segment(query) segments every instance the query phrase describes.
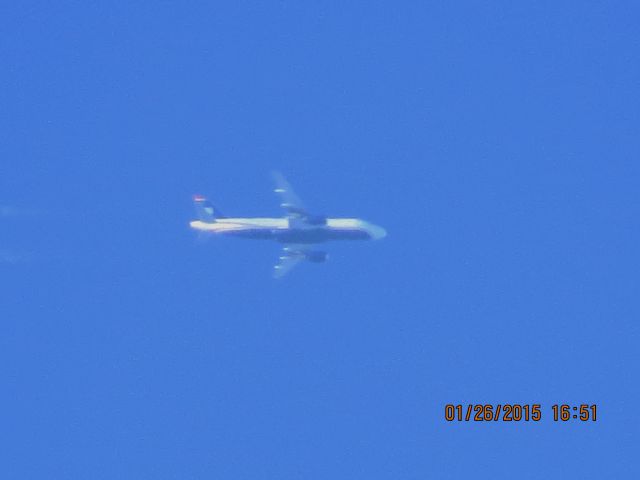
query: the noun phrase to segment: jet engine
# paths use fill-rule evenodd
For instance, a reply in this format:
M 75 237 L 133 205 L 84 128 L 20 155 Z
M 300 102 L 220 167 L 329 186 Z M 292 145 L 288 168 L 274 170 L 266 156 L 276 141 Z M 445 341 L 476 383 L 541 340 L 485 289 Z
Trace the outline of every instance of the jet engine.
M 328 253 L 323 251 L 307 251 L 309 252 L 305 252 L 305 256 L 306 260 L 316 263 L 322 263 L 326 261 L 328 257 Z
M 327 223 L 327 218 L 326 216 L 316 215 L 307 215 L 305 218 L 305 222 L 309 225 L 319 226 L 326 225 Z

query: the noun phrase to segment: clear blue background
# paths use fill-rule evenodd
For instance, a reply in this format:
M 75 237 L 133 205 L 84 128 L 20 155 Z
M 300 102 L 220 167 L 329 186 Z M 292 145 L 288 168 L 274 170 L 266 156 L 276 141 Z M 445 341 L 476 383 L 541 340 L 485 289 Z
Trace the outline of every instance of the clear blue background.
M 639 478 L 638 289 L 640 8 L 636 1 L 448 2 L 21 2 L 0 5 L 0 165 L 0 204 L 22 209 L 19 215 L 0 217 L 0 246 L 22 260 L 0 263 L 1 478 L 16 479 L 200 479 Z M 280 283 L 269 277 L 279 251 L 275 243 L 220 239 L 201 245 L 189 229 L 191 193 L 209 194 L 227 214 L 279 215 L 268 172 L 280 169 L 315 213 L 361 217 L 386 226 L 390 235 L 381 242 L 328 245 L 332 260 L 324 265 L 301 265 Z M 544 419 L 538 423 L 445 423 L 445 403 L 542 403 Z M 552 403 L 598 404 L 596 423 L 555 423 L 550 416 Z

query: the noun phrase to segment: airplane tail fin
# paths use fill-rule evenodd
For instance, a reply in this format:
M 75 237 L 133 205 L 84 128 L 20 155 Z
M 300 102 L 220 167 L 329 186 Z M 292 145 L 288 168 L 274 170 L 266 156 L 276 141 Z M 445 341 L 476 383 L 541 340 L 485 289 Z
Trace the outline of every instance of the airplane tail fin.
M 224 215 L 207 199 L 201 195 L 194 195 L 193 197 L 194 205 L 198 219 L 204 222 L 210 223 L 214 223 L 217 218 L 224 218 Z

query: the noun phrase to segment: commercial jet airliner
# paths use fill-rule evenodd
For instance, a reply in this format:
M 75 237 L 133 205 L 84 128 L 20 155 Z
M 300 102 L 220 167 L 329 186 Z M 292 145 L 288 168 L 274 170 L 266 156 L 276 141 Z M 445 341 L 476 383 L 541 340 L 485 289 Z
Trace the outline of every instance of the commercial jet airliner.
M 318 263 L 325 262 L 328 256 L 326 252 L 314 249 L 317 244 L 333 240 L 377 240 L 386 236 L 386 231 L 381 227 L 356 218 L 330 218 L 309 213 L 284 177 L 278 173 L 273 173 L 276 185 L 275 192 L 281 197 L 281 207 L 287 212 L 283 218 L 248 218 L 226 217 L 209 201 L 201 195 L 195 195 L 193 199 L 198 220 L 190 222 L 191 228 L 207 234 L 239 237 L 253 239 L 272 239 L 284 244 L 279 263 L 274 267 L 274 278 L 281 278 L 302 260 Z

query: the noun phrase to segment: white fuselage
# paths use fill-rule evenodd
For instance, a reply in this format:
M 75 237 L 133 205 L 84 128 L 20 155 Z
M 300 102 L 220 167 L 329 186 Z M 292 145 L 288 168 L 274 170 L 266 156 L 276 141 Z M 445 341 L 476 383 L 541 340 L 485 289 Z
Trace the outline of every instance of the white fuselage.
M 270 238 L 286 243 L 317 243 L 332 240 L 371 239 L 379 239 L 386 236 L 386 231 L 381 227 L 356 218 L 328 218 L 325 223 L 318 225 L 296 224 L 295 220 L 291 220 L 287 218 L 217 218 L 215 222 L 193 221 L 189 223 L 192 228 L 203 232 L 226 235 L 238 236 L 247 238 L 266 239 Z

